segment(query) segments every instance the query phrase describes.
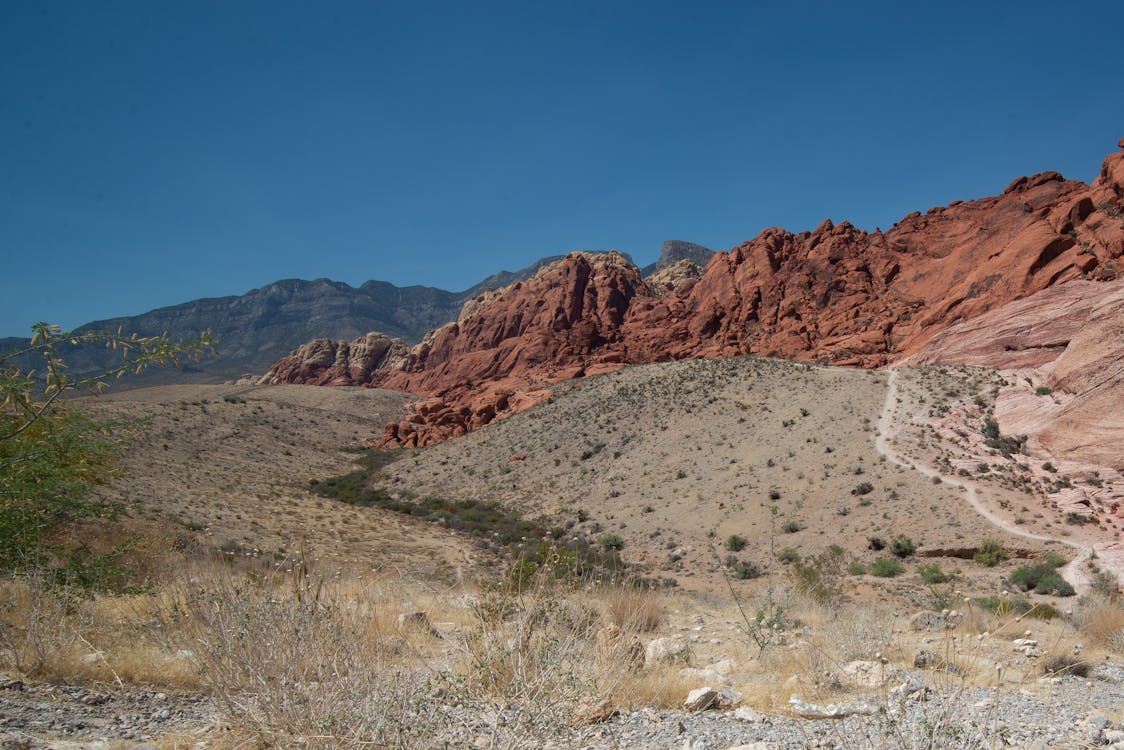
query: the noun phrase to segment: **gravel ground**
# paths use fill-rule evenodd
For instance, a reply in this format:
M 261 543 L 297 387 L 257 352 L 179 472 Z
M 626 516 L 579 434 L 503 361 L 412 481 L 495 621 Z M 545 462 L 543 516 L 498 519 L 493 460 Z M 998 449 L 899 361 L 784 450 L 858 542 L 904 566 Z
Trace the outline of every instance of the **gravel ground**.
M 19 679 L 0 680 L 0 748 L 95 748 L 116 740 L 115 748 L 142 747 L 147 741 L 174 733 L 203 733 L 216 726 L 217 712 L 206 698 L 195 694 L 174 694 L 104 686 L 92 687 L 26 684 Z
M 927 699 L 892 697 L 870 700 L 878 712 L 833 720 L 764 715 L 748 709 L 688 713 L 645 709 L 623 712 L 602 723 L 570 729 L 513 706 L 437 706 L 447 729 L 431 741 L 434 748 L 606 748 L 698 750 L 777 750 L 793 748 L 1035 748 L 1124 748 L 1124 727 L 1118 719 L 1124 706 L 1124 666 L 1105 662 L 1086 678 L 1066 677 L 1040 681 L 1023 689 L 969 688 L 928 693 Z M 41 685 L 31 686 L 14 679 L 0 682 L 0 748 L 157 748 L 168 735 L 205 737 L 221 723 L 216 709 L 204 696 L 123 689 Z

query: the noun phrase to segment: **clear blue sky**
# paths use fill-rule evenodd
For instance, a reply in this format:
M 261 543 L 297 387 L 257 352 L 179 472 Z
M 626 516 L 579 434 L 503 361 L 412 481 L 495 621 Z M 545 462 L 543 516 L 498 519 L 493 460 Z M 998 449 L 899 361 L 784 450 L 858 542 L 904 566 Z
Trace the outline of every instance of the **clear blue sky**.
M 771 225 L 808 230 L 826 217 L 884 229 L 910 211 L 999 192 L 1018 175 L 1051 169 L 1088 182 L 1124 132 L 1124 19 L 1116 2 L 941 2 L 508 2 L 39 2 L 20 0 L 0 5 L 0 335 L 23 335 L 39 319 L 71 325 L 203 297 L 240 293 L 277 279 L 326 277 L 357 284 L 369 278 L 461 290 L 497 270 L 519 268 L 545 255 L 576 249 L 620 249 L 642 263 L 653 260 L 663 239 L 680 238 L 727 250 Z

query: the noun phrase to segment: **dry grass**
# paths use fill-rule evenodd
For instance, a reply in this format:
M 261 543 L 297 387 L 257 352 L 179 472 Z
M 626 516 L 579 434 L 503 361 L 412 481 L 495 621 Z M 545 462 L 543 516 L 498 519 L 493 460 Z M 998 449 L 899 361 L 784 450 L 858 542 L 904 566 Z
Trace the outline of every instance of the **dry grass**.
M 63 682 L 87 681 L 143 683 L 176 688 L 197 689 L 202 685 L 200 673 L 190 653 L 190 635 L 167 618 L 166 601 L 156 595 L 86 598 L 71 590 L 50 587 L 35 578 L 6 582 L 0 589 L 0 642 L 3 664 L 29 676 Z
M 600 596 L 604 603 L 606 619 L 624 632 L 647 633 L 657 630 L 666 620 L 666 605 L 662 594 L 648 590 L 618 587 L 606 590 Z
M 1124 655 L 1124 599 L 1114 597 L 1112 598 L 1098 598 L 1090 600 L 1080 613 L 1080 630 L 1096 645 Z
M 622 669 L 616 670 L 608 669 L 603 672 L 602 678 L 606 684 L 604 692 L 611 696 L 615 704 L 623 708 L 635 708 L 646 707 L 666 709 L 682 708 L 684 699 L 690 691 L 700 686 L 698 678 L 685 674 L 681 668 L 667 665 L 663 665 L 650 670 L 641 671 Z

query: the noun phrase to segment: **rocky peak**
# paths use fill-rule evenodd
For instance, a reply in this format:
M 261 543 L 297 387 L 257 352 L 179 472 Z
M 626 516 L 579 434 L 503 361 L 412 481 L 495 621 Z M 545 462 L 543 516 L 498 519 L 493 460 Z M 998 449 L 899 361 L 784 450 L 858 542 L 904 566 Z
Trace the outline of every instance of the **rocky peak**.
M 678 263 L 684 260 L 688 260 L 704 268 L 713 256 L 715 252 L 703 246 L 683 240 L 665 240 L 662 245 L 660 255 L 656 262 L 641 269 L 642 276 L 647 277 Z
M 690 260 L 682 259 L 646 277 L 645 281 L 652 290 L 658 294 L 665 295 L 682 287 L 685 283 L 702 278 L 704 270 L 700 265 Z

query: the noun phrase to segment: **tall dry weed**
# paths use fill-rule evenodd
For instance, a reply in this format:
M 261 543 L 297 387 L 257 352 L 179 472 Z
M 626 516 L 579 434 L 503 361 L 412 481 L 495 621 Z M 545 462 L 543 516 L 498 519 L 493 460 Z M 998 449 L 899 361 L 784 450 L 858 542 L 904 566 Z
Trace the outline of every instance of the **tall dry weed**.
M 1120 654 L 1124 654 L 1124 598 L 1116 597 L 1094 597 L 1085 602 L 1079 612 L 1078 621 L 1079 628 L 1094 644 Z
M 440 715 L 428 707 L 439 677 L 411 658 L 412 648 L 386 625 L 376 598 L 346 593 L 341 586 L 310 574 L 298 563 L 292 575 L 263 577 L 226 576 L 188 592 L 186 605 L 196 627 L 198 654 L 207 683 L 230 722 L 253 730 L 270 746 L 310 745 L 327 748 L 371 746 L 394 748 L 424 747 L 440 730 Z

